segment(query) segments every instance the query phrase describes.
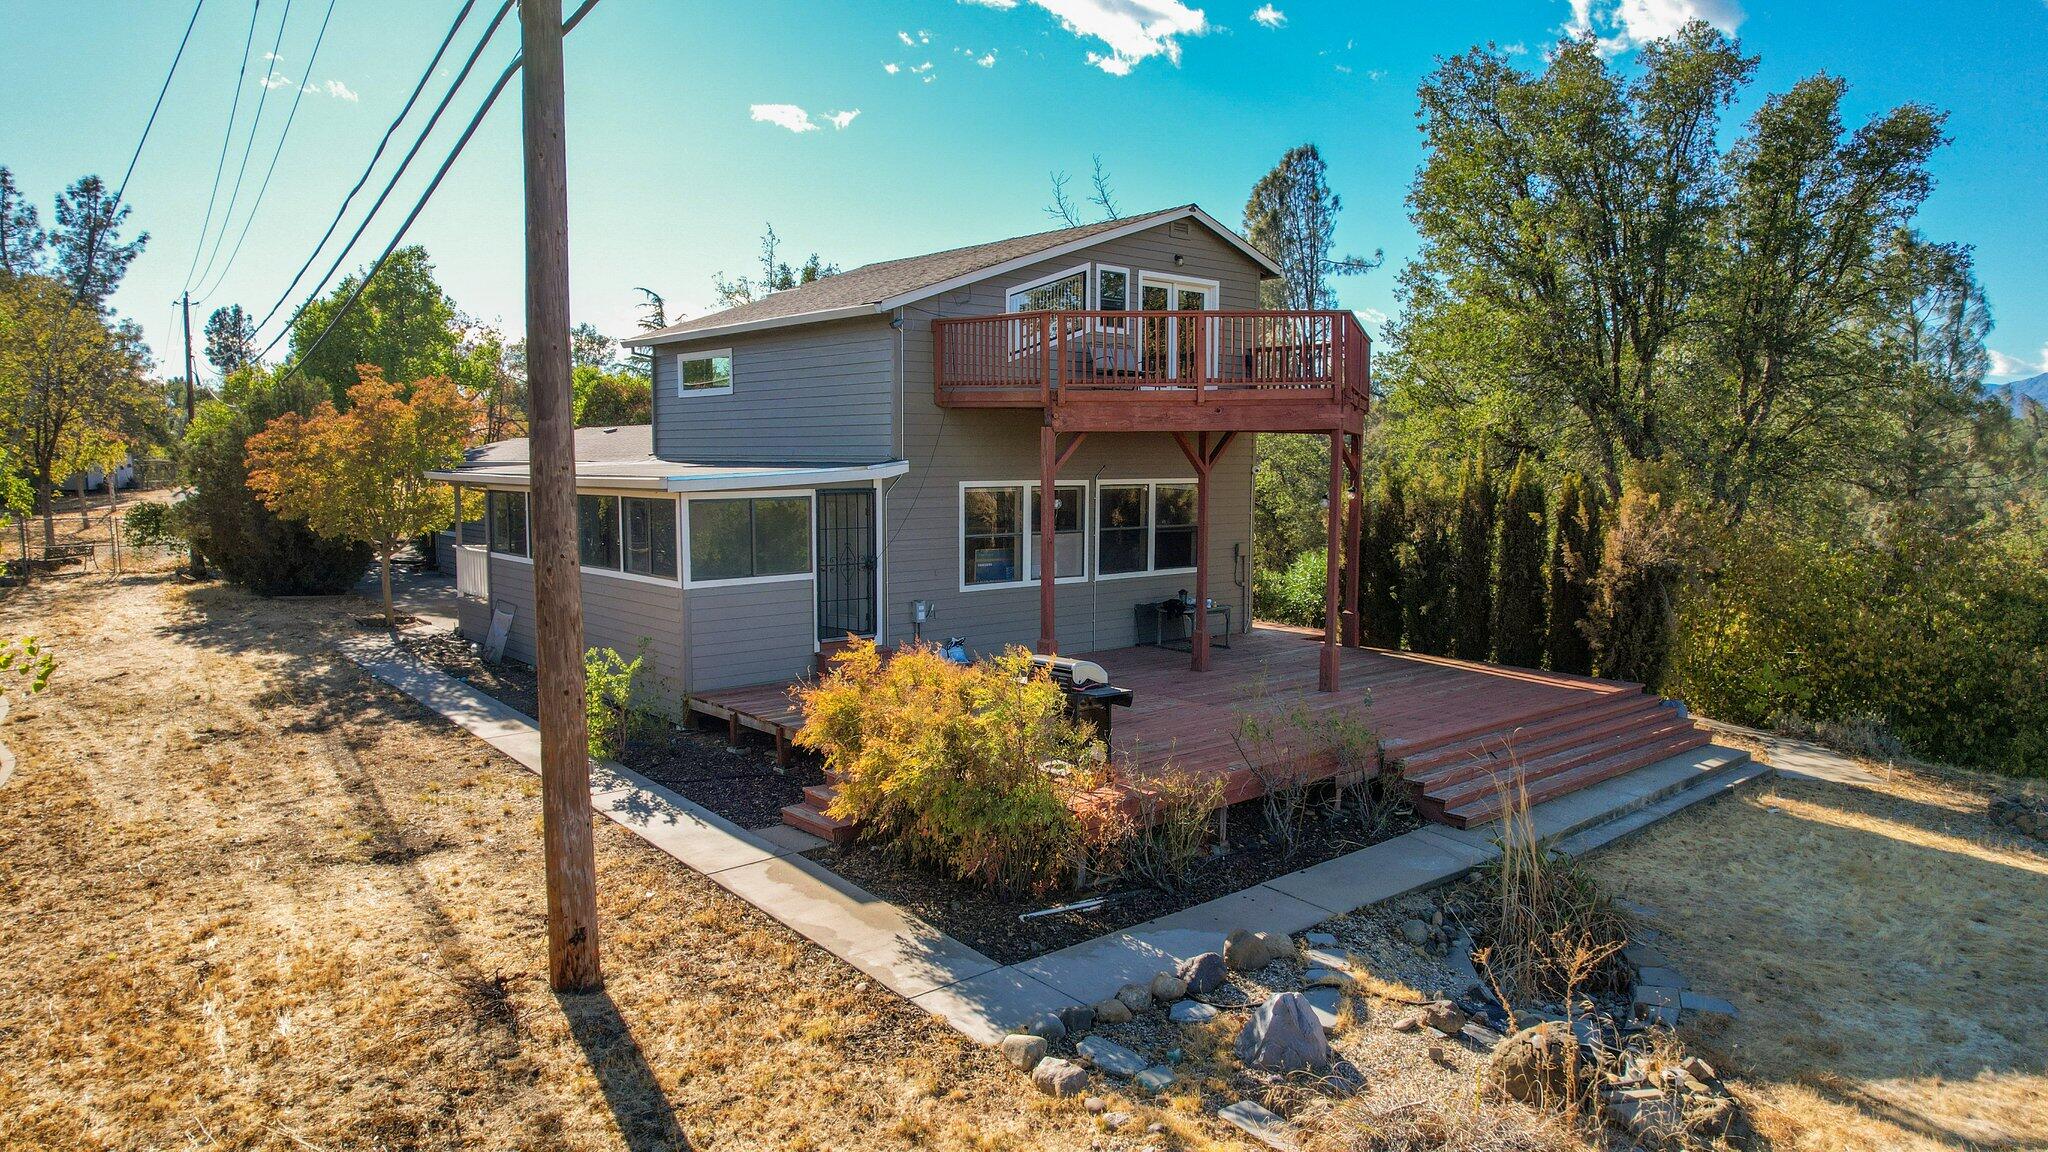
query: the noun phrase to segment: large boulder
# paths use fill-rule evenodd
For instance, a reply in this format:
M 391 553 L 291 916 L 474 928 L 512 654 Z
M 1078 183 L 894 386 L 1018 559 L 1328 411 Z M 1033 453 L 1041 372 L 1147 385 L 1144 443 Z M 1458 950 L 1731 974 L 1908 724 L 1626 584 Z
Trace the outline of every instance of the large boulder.
M 1485 1065 L 1485 1082 L 1492 1090 L 1510 1099 L 1536 1106 L 1553 1106 L 1573 1098 L 1573 1073 L 1583 1077 L 1590 1069 L 1579 1057 L 1576 1039 L 1567 1021 L 1546 1021 L 1511 1035 L 1496 1047 Z
M 1215 952 L 1205 952 L 1178 964 L 1176 974 L 1185 983 L 1188 994 L 1201 995 L 1215 991 L 1226 982 L 1228 975 L 1225 957 Z
M 1012 1034 L 1004 1038 L 1001 1045 L 1002 1054 L 1011 1063 L 1023 1072 L 1030 1073 L 1047 1055 L 1047 1041 L 1042 1037 L 1026 1034 Z
M 1226 937 L 1222 956 L 1225 963 L 1230 969 L 1238 971 L 1252 971 L 1265 967 L 1272 959 L 1267 943 L 1259 935 L 1248 930 L 1240 929 L 1232 932 Z
M 1070 1097 L 1079 1095 L 1085 1089 L 1088 1079 L 1088 1072 L 1077 1063 L 1058 1057 L 1048 1057 L 1038 1063 L 1031 1074 L 1034 1085 L 1042 1092 L 1057 1097 Z
M 1329 1067 L 1332 1059 L 1325 1031 L 1308 1001 L 1298 992 L 1283 992 L 1272 997 L 1248 1020 L 1237 1040 L 1235 1053 L 1242 1064 L 1267 1070 L 1288 1072 Z

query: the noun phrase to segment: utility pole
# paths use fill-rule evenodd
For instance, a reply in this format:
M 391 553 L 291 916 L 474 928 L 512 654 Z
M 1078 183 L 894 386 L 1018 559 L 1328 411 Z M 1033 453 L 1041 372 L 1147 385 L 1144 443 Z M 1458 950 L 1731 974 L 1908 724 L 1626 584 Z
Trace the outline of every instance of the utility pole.
M 523 125 L 526 210 L 526 326 L 530 410 L 530 522 L 534 570 L 544 844 L 551 987 L 560 992 L 594 991 L 602 987 L 596 904 L 575 494 L 571 376 L 562 16 L 560 0 L 521 0 Z
M 195 407 L 196 368 L 193 350 L 190 318 L 191 304 L 189 291 L 182 293 L 180 301 L 182 312 L 185 353 L 185 428 L 188 435 L 194 417 Z M 196 579 L 206 576 L 200 551 L 194 542 L 188 548 L 188 568 L 190 576 Z

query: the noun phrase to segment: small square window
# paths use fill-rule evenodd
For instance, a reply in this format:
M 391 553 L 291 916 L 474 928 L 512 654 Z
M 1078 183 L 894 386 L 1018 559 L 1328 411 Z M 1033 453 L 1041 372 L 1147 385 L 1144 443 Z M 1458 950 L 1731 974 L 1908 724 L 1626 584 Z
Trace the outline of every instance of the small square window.
M 678 395 L 683 396 L 698 393 L 730 392 L 732 385 L 732 357 L 729 351 L 681 354 L 678 358 Z

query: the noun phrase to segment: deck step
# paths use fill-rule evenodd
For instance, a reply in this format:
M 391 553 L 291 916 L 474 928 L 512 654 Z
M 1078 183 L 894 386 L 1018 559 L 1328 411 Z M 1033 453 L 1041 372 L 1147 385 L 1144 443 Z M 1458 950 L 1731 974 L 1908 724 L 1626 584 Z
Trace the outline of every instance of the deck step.
M 1581 761 L 1573 756 L 1589 751 L 1616 750 L 1633 740 L 1637 743 L 1655 734 L 1690 724 L 1673 709 L 1659 709 L 1560 734 L 1534 747 L 1513 749 L 1514 754 L 1472 758 L 1461 764 L 1448 765 L 1421 777 L 1411 777 L 1415 787 L 1431 795 L 1444 796 L 1476 786 L 1491 791 L 1494 779 L 1514 770 L 1528 780 L 1559 771 Z
M 857 831 L 854 822 L 837 818 L 807 804 L 793 804 L 781 808 L 781 816 L 784 823 L 837 845 L 842 845 L 854 839 Z
M 1543 719 L 1505 728 L 1496 728 L 1402 758 L 1403 774 L 1412 779 L 1427 777 L 1443 769 L 1470 762 L 1474 758 L 1495 759 L 1508 749 L 1525 758 L 1536 753 L 1531 750 L 1570 736 L 1576 730 L 1621 719 L 1651 715 L 1669 706 L 1657 696 L 1630 694 L 1593 701 Z
M 806 804 L 821 811 L 827 810 L 837 795 L 838 787 L 833 783 L 807 786 L 803 789 Z
M 1513 767 L 1525 786 L 1533 791 L 1538 782 L 1568 773 L 1582 765 L 1601 760 L 1646 745 L 1657 744 L 1699 731 L 1690 722 L 1673 715 L 1668 722 L 1636 726 L 1574 744 L 1537 759 L 1521 762 Z M 1449 809 L 1493 795 L 1500 790 L 1500 780 L 1491 775 L 1482 774 L 1439 787 L 1425 787 L 1424 794 Z
M 1708 744 L 1711 738 L 1703 731 L 1695 728 L 1661 741 L 1639 745 L 1527 784 L 1526 795 L 1529 805 L 1538 804 Z M 1497 794 L 1485 794 L 1462 804 L 1440 808 L 1431 815 L 1460 828 L 1467 828 L 1499 818 L 1502 813 L 1502 797 Z
M 1419 786 L 1433 790 L 1504 769 L 1511 763 L 1530 763 L 1565 749 L 1631 730 L 1661 725 L 1676 718 L 1676 711 L 1651 698 L 1623 709 L 1604 710 L 1585 716 L 1564 717 L 1539 732 L 1527 728 L 1499 731 L 1431 754 L 1420 763 L 1403 762 L 1402 775 Z

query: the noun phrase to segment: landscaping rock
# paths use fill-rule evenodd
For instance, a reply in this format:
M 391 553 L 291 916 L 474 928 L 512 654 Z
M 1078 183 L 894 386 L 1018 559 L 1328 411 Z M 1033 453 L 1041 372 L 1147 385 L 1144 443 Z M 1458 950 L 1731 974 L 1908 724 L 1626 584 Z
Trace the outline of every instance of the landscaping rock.
M 1304 934 L 1303 940 L 1310 946 L 1335 949 L 1338 945 L 1338 940 L 1333 934 L 1322 932 L 1312 932 Z
M 1152 993 L 1146 985 L 1133 983 L 1122 986 L 1115 995 L 1115 999 L 1121 1002 L 1134 1014 L 1144 1011 L 1152 1007 L 1153 1001 Z
M 1198 995 L 1210 993 L 1221 987 L 1227 979 L 1227 967 L 1223 956 L 1214 952 L 1206 952 L 1190 958 L 1179 965 L 1176 974 L 1184 982 L 1188 993 Z
M 1101 1113 L 1107 1108 L 1106 1101 L 1100 1096 L 1089 1096 L 1084 1101 L 1084 1109 L 1090 1113 Z
M 1167 1065 L 1154 1065 L 1140 1071 L 1134 1078 L 1135 1084 L 1146 1091 L 1155 1094 L 1163 1092 L 1173 1085 L 1177 1078 L 1175 1072 Z
M 1639 984 L 1632 991 L 1631 1002 L 1634 1018 L 1647 1024 L 1657 1024 L 1674 1028 L 1678 1022 L 1682 994 L 1678 991 L 1655 986 Z
M 1689 980 L 1681 973 L 1673 969 L 1665 967 L 1646 967 L 1639 970 L 1638 983 L 1646 985 L 1683 991 L 1691 987 Z
M 1653 1145 L 1659 1145 L 1681 1134 L 1683 1111 L 1678 1099 L 1655 1089 L 1627 1089 L 1607 1094 L 1605 1098 L 1609 1119 L 1637 1139 Z
M 1292 1137 L 1284 1120 L 1278 1115 L 1256 1102 L 1240 1100 L 1219 1110 L 1218 1117 L 1279 1152 L 1298 1152 L 1299 1145 Z
M 1460 1033 L 1470 1021 L 1471 1016 L 1448 1000 L 1439 1000 L 1423 1006 L 1418 1014 L 1420 1023 L 1446 1036 L 1454 1036 Z
M 1348 988 L 1355 984 L 1355 980 L 1347 971 L 1322 967 L 1314 967 L 1305 971 L 1303 975 L 1304 985 L 1311 987 L 1326 986 L 1339 989 Z
M 1339 989 L 1328 985 L 1307 989 L 1302 995 L 1315 1013 L 1318 1021 L 1328 1033 L 1339 1029 L 1343 992 Z
M 1736 1018 L 1739 1014 L 1736 1007 L 1727 999 L 1686 991 L 1680 994 L 1679 1007 L 1684 1015 L 1696 1015 L 1729 1020 Z
M 1059 1057 L 1049 1057 L 1040 1061 L 1032 1073 L 1033 1084 L 1042 1092 L 1057 1097 L 1065 1098 L 1079 1095 L 1087 1085 L 1088 1072 L 1077 1064 Z
M 1322 947 L 1310 947 L 1302 953 L 1303 963 L 1310 966 L 1349 972 L 1351 962 L 1347 956 Z
M 1072 1036 L 1083 1034 L 1094 1026 L 1094 1009 L 1089 1005 L 1072 1005 L 1061 1009 L 1057 1014 L 1068 1035 Z
M 1222 957 L 1229 969 L 1237 971 L 1252 971 L 1265 967 L 1271 960 L 1271 954 L 1264 941 L 1257 935 L 1247 930 L 1240 929 L 1232 932 L 1226 937 Z
M 1542 1106 L 1569 1098 L 1571 1070 L 1576 1063 L 1575 1042 L 1568 1027 L 1560 1022 L 1546 1022 L 1515 1033 L 1494 1049 L 1486 1064 L 1485 1079 L 1492 1089 L 1508 1098 L 1527 1104 Z
M 1093 1005 L 1092 1010 L 1095 1022 L 1102 1025 L 1119 1024 L 1132 1020 L 1133 1013 L 1120 999 L 1112 998 Z
M 1401 924 L 1399 930 L 1401 935 L 1409 944 L 1419 947 L 1425 944 L 1430 940 L 1432 933 L 1429 925 L 1422 920 L 1410 918 Z
M 1706 1061 L 1696 1056 L 1689 1055 L 1681 1061 L 1680 1068 L 1692 1077 L 1703 1082 L 1710 1082 L 1718 1078 L 1713 1067 Z
M 1102 1116 L 1102 1122 L 1105 1127 L 1113 1131 L 1121 1129 L 1133 1119 L 1129 1113 L 1121 1111 L 1105 1112 Z
M 1639 972 L 1646 968 L 1663 968 L 1668 966 L 1663 954 L 1653 946 L 1645 942 L 1638 941 L 1630 944 L 1624 948 L 1621 954 L 1625 962 L 1632 968 Z
M 1297 954 L 1297 948 L 1291 936 L 1283 933 L 1273 933 L 1261 932 L 1256 934 L 1260 942 L 1265 946 L 1269 960 L 1294 959 Z
M 1030 1073 L 1047 1054 L 1047 1042 L 1043 1037 L 1026 1034 L 1013 1034 L 1005 1037 L 1001 1044 L 1001 1052 L 1008 1061 L 1023 1072 Z
M 1090 1036 L 1080 1041 L 1076 1047 L 1078 1054 L 1099 1070 L 1127 1078 L 1135 1076 L 1148 1066 L 1148 1062 L 1130 1049 L 1114 1042 L 1097 1036 Z
M 1058 1015 L 1049 1013 L 1036 1018 L 1026 1030 L 1029 1034 L 1051 1041 L 1063 1039 L 1067 1036 L 1067 1029 Z
M 1258 1009 L 1239 1034 L 1235 1049 L 1236 1056 L 1245 1065 L 1276 1071 L 1293 1071 L 1325 1068 L 1331 1063 L 1331 1056 L 1325 1031 L 1309 1002 L 1300 993 L 1284 992 L 1274 996 Z
M 1452 941 L 1446 955 L 1446 966 L 1453 974 L 1455 983 L 1461 986 L 1452 990 L 1459 995 L 1470 994 L 1491 995 L 1481 978 L 1472 959 L 1475 944 L 1469 934 L 1461 933 Z
M 1988 806 L 1988 814 L 1993 823 L 2011 833 L 2036 839 L 2048 840 L 2048 803 L 2035 802 L 2019 796 L 2000 796 L 1991 800 Z
M 1170 1003 L 1181 999 L 1187 994 L 1188 986 L 1184 980 L 1174 974 L 1162 972 L 1153 977 L 1149 989 L 1152 999 L 1159 1003 Z
M 1172 1005 L 1169 1011 L 1169 1019 L 1174 1023 L 1182 1025 L 1193 1025 L 1206 1023 L 1214 1019 L 1220 1014 L 1215 1007 L 1198 1001 L 1184 1000 Z

